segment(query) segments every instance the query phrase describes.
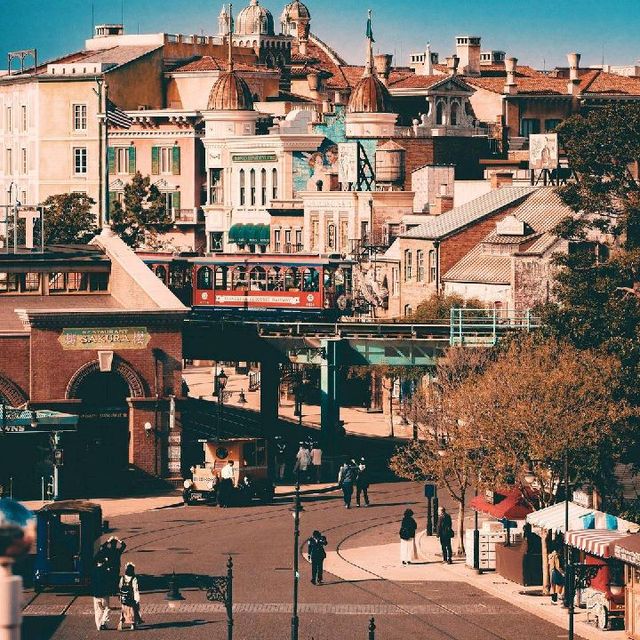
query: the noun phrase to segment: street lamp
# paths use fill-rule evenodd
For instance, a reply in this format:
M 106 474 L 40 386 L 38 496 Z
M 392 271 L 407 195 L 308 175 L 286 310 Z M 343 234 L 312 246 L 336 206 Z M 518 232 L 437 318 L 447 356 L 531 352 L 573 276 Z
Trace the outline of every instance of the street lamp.
M 298 595 L 299 573 L 299 555 L 300 519 L 300 513 L 304 510 L 301 504 L 300 495 L 300 471 L 298 468 L 296 478 L 294 505 L 292 509 L 294 520 L 294 534 L 293 557 L 293 602 L 291 624 L 291 640 L 298 640 L 299 619 L 298 616 Z
M 228 377 L 225 373 L 223 368 L 220 372 L 216 377 L 218 393 L 218 409 L 217 432 L 217 440 L 220 441 L 220 432 L 223 415 L 224 395 L 224 391 L 228 381 Z

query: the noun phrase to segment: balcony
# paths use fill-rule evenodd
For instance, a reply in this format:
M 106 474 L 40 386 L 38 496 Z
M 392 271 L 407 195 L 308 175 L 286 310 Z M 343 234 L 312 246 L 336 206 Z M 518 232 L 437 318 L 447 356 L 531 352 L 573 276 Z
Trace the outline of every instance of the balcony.
M 172 208 L 172 220 L 177 225 L 195 225 L 204 223 L 204 214 L 201 208 L 181 209 Z

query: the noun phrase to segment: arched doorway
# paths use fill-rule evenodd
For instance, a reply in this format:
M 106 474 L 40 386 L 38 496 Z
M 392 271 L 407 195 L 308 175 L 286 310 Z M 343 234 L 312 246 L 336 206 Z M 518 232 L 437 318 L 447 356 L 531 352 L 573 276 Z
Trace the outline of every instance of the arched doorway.
M 82 401 L 77 411 L 79 415 L 78 431 L 65 447 L 65 480 L 62 487 L 65 497 L 110 495 L 119 493 L 126 479 L 129 457 L 129 410 L 127 399 L 135 394 L 126 378 L 116 365 L 115 371 L 101 372 L 96 363 L 91 363 L 77 373 L 69 384 L 68 397 Z

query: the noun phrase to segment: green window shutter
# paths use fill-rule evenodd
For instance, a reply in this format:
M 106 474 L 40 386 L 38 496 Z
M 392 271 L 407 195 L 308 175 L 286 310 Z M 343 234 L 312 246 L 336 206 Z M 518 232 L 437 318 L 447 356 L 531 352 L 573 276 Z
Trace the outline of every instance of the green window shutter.
M 172 150 L 172 175 L 180 175 L 181 171 L 181 160 L 180 151 L 181 151 L 179 146 L 174 146 Z
M 178 191 L 172 193 L 172 198 L 171 200 L 172 204 L 172 208 L 179 212 L 181 208 L 181 193 Z
M 109 173 L 111 174 L 115 174 L 115 150 L 113 147 L 109 147 L 107 155 L 108 155 L 108 161 Z
M 128 154 L 129 166 L 129 173 L 133 175 L 136 171 L 136 148 L 130 145 Z
M 152 175 L 158 175 L 160 170 L 160 148 L 155 146 L 152 149 Z
M 114 208 L 114 205 L 117 200 L 117 192 L 113 191 L 109 191 L 108 195 L 109 199 L 109 211 L 112 212 Z

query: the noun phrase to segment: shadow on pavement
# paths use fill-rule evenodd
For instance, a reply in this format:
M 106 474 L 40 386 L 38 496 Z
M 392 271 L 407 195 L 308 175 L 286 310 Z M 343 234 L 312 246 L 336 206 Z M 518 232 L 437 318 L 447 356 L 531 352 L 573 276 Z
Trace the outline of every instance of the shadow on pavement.
M 62 621 L 64 620 L 64 616 L 24 616 L 22 626 L 22 638 L 30 640 L 49 640 L 53 637 Z
M 226 622 L 222 620 L 216 621 L 194 620 L 189 621 L 182 621 L 168 622 L 153 624 L 144 624 L 136 630 L 141 631 L 147 631 L 163 629 L 180 628 L 184 628 L 207 625 L 214 624 L 221 624 Z
M 141 592 L 150 593 L 160 593 L 168 591 L 171 574 L 158 575 L 138 574 L 138 579 Z M 203 574 L 196 574 L 176 573 L 175 576 L 179 590 L 202 590 L 204 593 L 211 583 L 211 576 Z M 221 568 L 220 576 L 227 573 Z

